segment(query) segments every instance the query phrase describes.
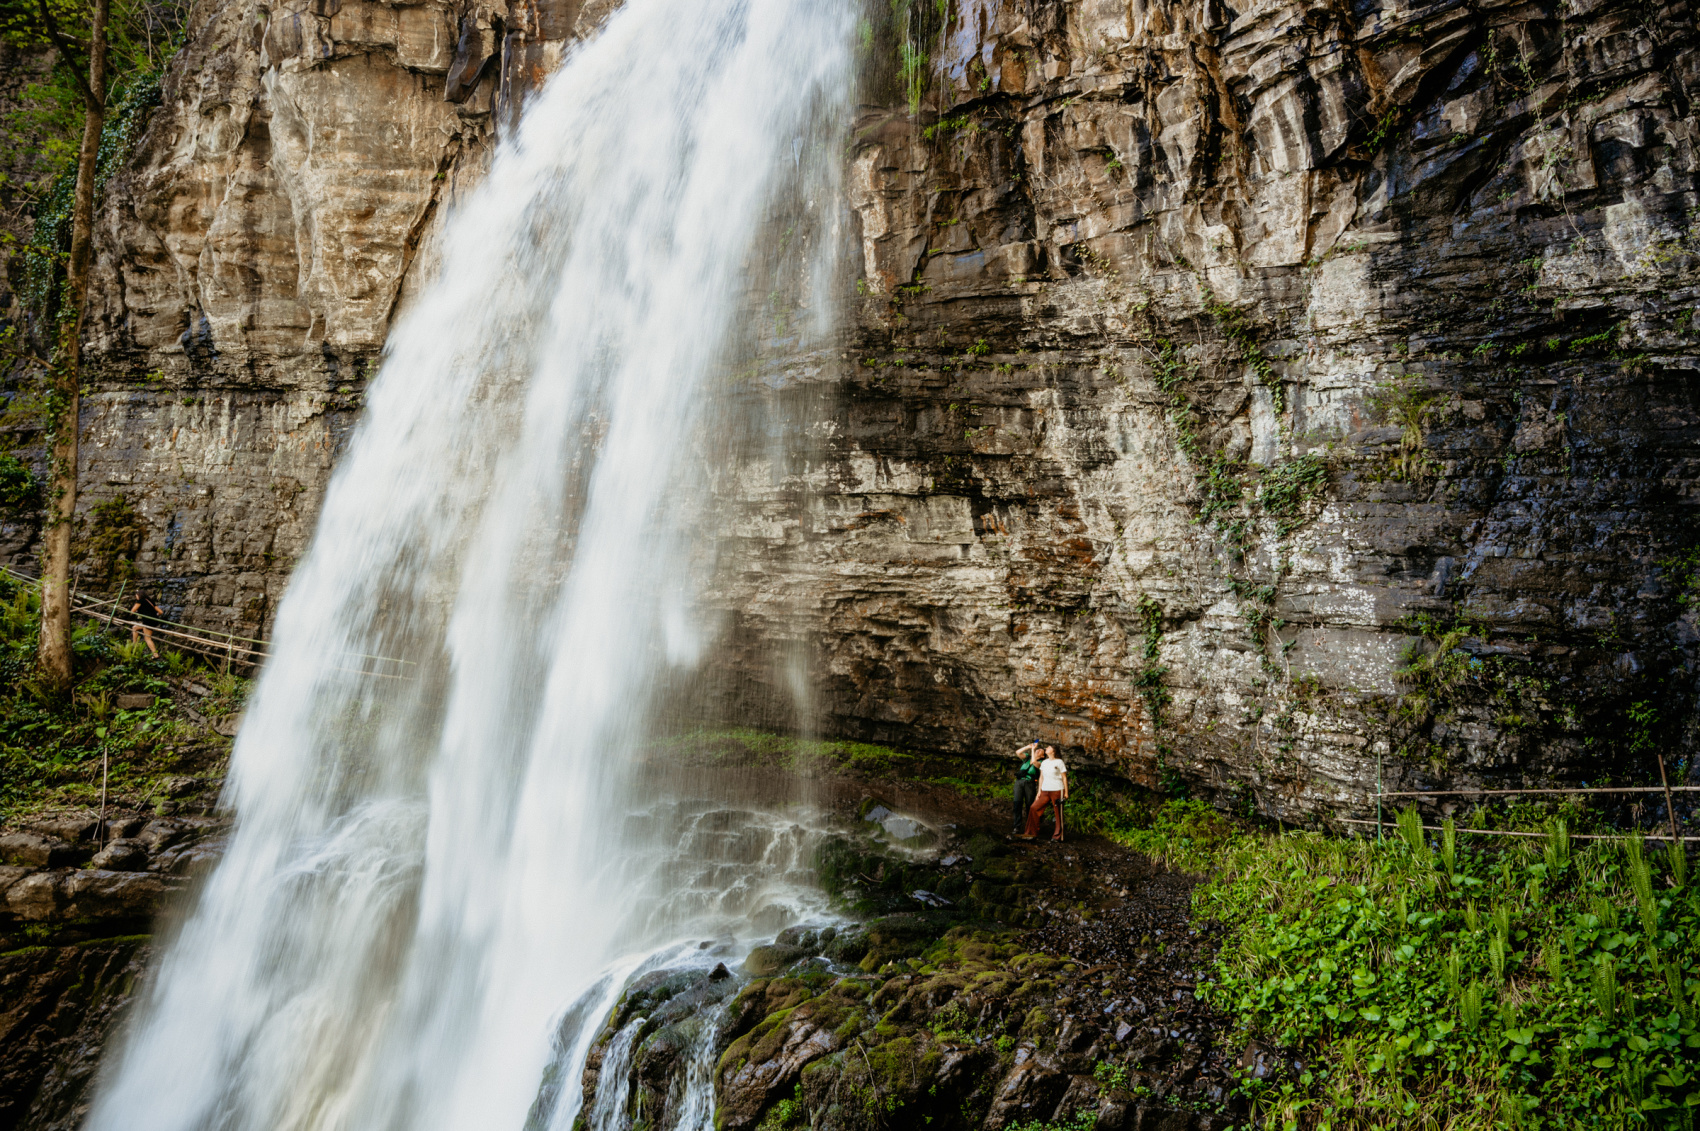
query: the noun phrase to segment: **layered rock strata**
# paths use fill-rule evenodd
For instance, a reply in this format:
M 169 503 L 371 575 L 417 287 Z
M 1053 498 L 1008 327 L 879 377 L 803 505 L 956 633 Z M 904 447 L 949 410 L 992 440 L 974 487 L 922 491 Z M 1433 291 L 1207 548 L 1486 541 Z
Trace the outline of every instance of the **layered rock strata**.
M 729 605 L 759 612 L 764 593 L 807 593 L 808 612 L 785 621 L 746 613 L 745 640 L 816 639 L 822 730 L 947 749 L 1007 749 L 1036 736 L 1153 785 L 1198 791 L 1279 817 L 1346 812 L 1375 785 L 1378 760 L 1394 782 L 1659 779 L 1652 753 L 1686 764 L 1695 749 L 1695 346 L 1694 41 L 1688 9 L 1265 4 L 1234 8 L 1110 3 L 955 5 L 929 109 L 871 111 L 858 126 L 848 188 L 863 252 L 848 370 L 807 504 L 750 549 L 759 571 L 728 591 Z
M 1396 782 L 1653 775 L 1652 751 L 1681 762 L 1694 752 L 1696 371 L 1693 90 L 1700 67 L 1687 4 L 1501 5 L 1149 4 L 1139 0 L 955 0 L 935 27 L 917 5 L 905 34 L 928 61 L 928 83 L 871 85 L 845 174 L 858 257 L 843 292 L 849 331 L 824 409 L 803 408 L 822 449 L 738 477 L 740 565 L 715 595 L 735 625 L 714 665 L 723 715 L 790 719 L 899 745 L 971 752 L 1043 736 L 1085 763 L 1290 818 L 1360 805 L 1381 756 Z M 125 492 L 145 522 L 141 566 L 190 617 L 263 631 L 397 304 L 428 274 L 429 232 L 536 83 L 612 4 L 460 7 L 322 1 L 276 9 L 228 0 L 197 26 L 137 150 L 104 202 L 91 345 L 101 376 L 84 418 L 90 502 Z M 820 696 L 798 716 L 773 642 L 806 659 Z M 869 74 L 894 72 L 882 29 Z
M 449 2 L 391 4 L 368 0 L 304 0 L 281 5 L 241 0 L 202 6 L 129 159 L 107 188 L 99 215 L 88 343 L 94 385 L 83 410 L 83 484 L 91 508 L 122 494 L 140 518 L 138 572 L 161 586 L 164 605 L 191 621 L 266 635 L 273 604 L 309 537 L 333 459 L 357 418 L 365 386 L 421 253 L 450 201 L 480 171 L 497 124 L 516 121 L 527 96 L 558 63 L 567 42 L 594 29 L 613 6 L 605 0 L 559 0 L 488 7 Z

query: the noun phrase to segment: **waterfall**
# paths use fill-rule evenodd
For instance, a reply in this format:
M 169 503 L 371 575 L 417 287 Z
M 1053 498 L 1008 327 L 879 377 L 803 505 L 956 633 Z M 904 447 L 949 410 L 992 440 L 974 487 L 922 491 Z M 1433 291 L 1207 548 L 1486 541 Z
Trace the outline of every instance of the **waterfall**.
M 331 482 L 314 542 L 280 608 L 273 648 L 233 755 L 225 802 L 238 817 L 229 849 L 163 956 L 123 1043 L 105 1068 L 89 1126 L 97 1131 L 522 1128 L 547 1086 L 571 1112 L 584 1054 L 628 974 L 683 939 L 733 955 L 739 938 L 812 912 L 798 875 L 806 831 L 662 780 L 645 755 L 658 691 L 671 674 L 702 662 L 714 631 L 697 598 L 717 567 L 711 484 L 729 471 L 736 436 L 763 431 L 746 419 L 749 382 L 784 377 L 778 355 L 797 357 L 822 340 L 835 211 L 836 124 L 848 113 L 854 7 L 843 0 L 632 0 L 569 56 L 443 231 L 440 274 L 395 326 L 363 420 Z M 752 306 L 787 288 L 810 318 L 756 330 Z
M 633 1048 L 647 1019 L 638 1016 L 629 1022 L 610 1041 L 603 1063 L 603 1075 L 610 1082 L 599 1090 L 595 1102 L 588 1114 L 587 1131 L 621 1131 L 622 1119 L 630 1092 L 629 1072 Z

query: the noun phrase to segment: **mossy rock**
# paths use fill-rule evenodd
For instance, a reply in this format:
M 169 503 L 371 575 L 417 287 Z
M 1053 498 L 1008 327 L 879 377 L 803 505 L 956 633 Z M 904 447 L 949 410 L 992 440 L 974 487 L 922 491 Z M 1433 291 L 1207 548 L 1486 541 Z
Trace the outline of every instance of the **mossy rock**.
M 747 957 L 744 963 L 745 971 L 755 977 L 767 977 L 778 973 L 794 962 L 809 955 L 809 951 L 801 947 L 774 944 L 754 948 Z
M 708 981 L 708 972 L 699 970 L 660 970 L 644 976 L 630 987 L 616 1008 L 611 1024 L 612 1029 L 620 1029 L 632 1016 L 653 1014 L 658 1007 L 676 996 L 696 988 Z
M 921 956 L 955 923 L 954 917 L 937 913 L 901 913 L 870 921 L 866 928 L 867 948 L 859 964 L 863 970 L 876 970 L 887 964 Z
M 844 964 L 857 964 L 867 954 L 869 947 L 869 940 L 865 929 L 859 927 L 840 931 L 825 947 L 824 954 L 832 962 Z
M 837 936 L 837 927 L 829 926 L 824 927 L 794 926 L 780 932 L 776 939 L 777 945 L 799 947 L 811 954 L 817 954 Z

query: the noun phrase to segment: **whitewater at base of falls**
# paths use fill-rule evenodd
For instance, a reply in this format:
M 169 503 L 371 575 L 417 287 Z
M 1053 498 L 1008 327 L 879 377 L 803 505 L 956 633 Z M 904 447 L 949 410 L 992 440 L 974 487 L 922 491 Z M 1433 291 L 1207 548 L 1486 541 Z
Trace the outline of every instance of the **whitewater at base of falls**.
M 654 890 L 664 877 L 669 888 L 666 903 L 648 908 L 650 937 L 665 937 L 669 930 L 696 928 L 697 935 L 617 957 L 591 978 L 557 1025 L 551 1059 L 526 1127 L 569 1131 L 582 1110 L 589 1131 L 618 1131 L 628 1126 L 629 1068 L 646 1018 L 633 1017 L 610 1039 L 600 1075 L 614 1085 L 599 1090 L 591 1109 L 584 1112 L 578 1082 L 589 1049 L 618 999 L 648 974 L 664 971 L 673 975 L 740 963 L 753 941 L 770 939 L 782 926 L 831 917 L 826 900 L 816 884 L 810 861 L 815 847 L 829 831 L 812 809 L 784 813 L 756 810 L 700 796 L 666 799 L 630 814 L 624 844 L 633 848 L 632 891 Z M 714 1028 L 724 1004 L 713 1000 L 693 1017 L 699 1029 L 675 1083 L 683 1092 L 671 1106 L 677 1117 L 657 1131 L 708 1131 L 713 1125 Z
M 853 6 L 837 0 L 628 0 L 547 84 L 442 233 L 439 276 L 395 326 L 363 420 L 329 487 L 314 542 L 280 607 L 272 650 L 235 749 L 224 802 L 238 817 L 228 851 L 160 961 L 123 1042 L 104 1066 L 91 1131 L 355 1131 L 567 1127 L 578 1108 L 578 1064 L 626 976 L 692 942 L 726 951 L 820 909 L 806 876 L 807 820 L 730 808 L 647 764 L 659 694 L 708 661 L 716 627 L 698 601 L 721 562 L 712 485 L 733 472 L 740 438 L 784 435 L 755 418 L 748 386 L 821 365 L 834 249 L 844 242 L 836 177 L 851 90 Z M 783 320 L 754 318 L 776 296 L 790 305 Z

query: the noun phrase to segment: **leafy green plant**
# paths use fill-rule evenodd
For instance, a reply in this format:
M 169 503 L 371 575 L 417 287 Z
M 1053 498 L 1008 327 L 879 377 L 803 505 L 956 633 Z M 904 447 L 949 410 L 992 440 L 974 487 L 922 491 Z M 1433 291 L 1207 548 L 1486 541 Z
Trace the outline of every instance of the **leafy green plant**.
M 1309 453 L 1276 464 L 1264 472 L 1259 484 L 1258 498 L 1265 514 L 1277 519 L 1277 536 L 1284 537 L 1303 524 L 1301 516 L 1306 505 L 1326 489 L 1328 481 L 1328 470 L 1326 460 L 1318 453 Z
M 1615 1021 L 1618 1004 L 1617 963 L 1616 959 L 1609 955 L 1603 955 L 1594 965 L 1592 982 L 1594 1006 L 1607 1025 Z
M 1420 387 L 1415 377 L 1407 375 L 1383 383 L 1367 397 L 1370 404 L 1386 422 L 1400 428 L 1399 450 L 1389 461 L 1391 478 L 1412 482 L 1421 482 L 1433 477 L 1440 465 L 1426 453 L 1426 427 L 1428 420 L 1441 406 L 1442 395 Z
M 1145 828 L 1117 832 L 1125 842 L 1207 876 L 1194 893 L 1195 915 L 1224 924 L 1229 936 L 1200 995 L 1267 1040 L 1292 1048 L 1311 1065 L 1310 1081 L 1277 1098 L 1247 1084 L 1247 1095 L 1264 1115 L 1305 1110 L 1318 1127 L 1402 1127 L 1418 1111 L 1437 1125 L 1488 1131 L 1510 1117 L 1529 1130 L 1687 1125 L 1668 1121 L 1700 1103 L 1700 1031 L 1693 1020 L 1700 962 L 1700 899 L 1682 882 L 1668 853 L 1648 854 L 1621 842 L 1572 842 L 1567 821 L 1544 817 L 1545 835 L 1537 840 L 1486 840 L 1455 830 L 1435 852 L 1411 810 L 1386 845 L 1290 831 L 1279 836 L 1216 825 L 1209 836 L 1182 835 L 1186 823 L 1203 819 L 1195 804 L 1170 804 Z M 1656 915 L 1650 927 L 1639 908 L 1649 901 Z
M 1423 829 L 1421 815 L 1415 807 L 1407 807 L 1398 814 L 1396 824 L 1399 834 L 1419 866 L 1425 868 L 1432 867 L 1432 853 Z
M 1480 631 L 1466 621 L 1444 626 L 1424 618 L 1412 624 L 1421 635 L 1406 652 L 1403 665 L 1395 670 L 1395 677 L 1403 689 L 1396 703 L 1396 713 L 1404 720 L 1415 723 L 1425 722 L 1451 693 L 1471 676 L 1471 657 L 1460 648 L 1464 641 Z
M 1480 983 L 1473 981 L 1465 988 L 1460 996 L 1458 1009 L 1460 1021 L 1465 1030 L 1473 1032 L 1480 1027 L 1483 1013 L 1484 995 Z
M 1694 546 L 1681 553 L 1662 559 L 1658 565 L 1677 604 L 1684 609 L 1700 606 L 1700 546 Z
M 1257 379 L 1270 393 L 1275 413 L 1279 416 L 1285 415 L 1287 407 L 1284 386 L 1258 342 L 1244 310 L 1230 305 L 1219 299 L 1211 288 L 1204 286 L 1203 293 L 1205 310 L 1213 317 L 1224 336 L 1238 348 L 1244 361 L 1250 366 Z
M 24 522 L 36 519 L 43 504 L 42 484 L 29 467 L 13 454 L 0 454 L 0 521 L 13 522 Z

